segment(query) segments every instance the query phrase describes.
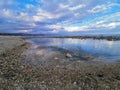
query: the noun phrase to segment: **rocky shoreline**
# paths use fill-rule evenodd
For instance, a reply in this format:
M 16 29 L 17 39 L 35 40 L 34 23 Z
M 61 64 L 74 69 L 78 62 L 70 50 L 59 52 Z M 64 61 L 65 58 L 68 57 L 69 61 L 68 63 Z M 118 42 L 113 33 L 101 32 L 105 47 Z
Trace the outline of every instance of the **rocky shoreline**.
M 19 73 L 25 66 L 21 61 L 22 58 L 24 58 L 24 55 L 22 55 L 22 52 L 30 46 L 30 44 L 26 42 L 22 42 L 24 41 L 20 38 L 19 39 L 17 38 L 19 37 L 9 37 L 9 38 L 14 39 L 12 38 L 16 38 L 17 40 L 20 40 L 20 44 L 19 42 L 18 45 L 13 44 L 15 47 L 4 50 L 0 55 L 0 89 L 3 90 L 16 90 L 13 85 L 15 85 L 17 81 L 18 82 L 19 82 L 18 77 L 19 75 L 20 77 L 20 73 Z M 5 39 L 7 42 L 6 37 L 2 37 L 2 38 L 6 38 Z M 9 45 L 12 43 L 8 41 Z M 15 40 L 14 40 L 14 42 L 18 42 Z M 8 36 L 7 38 L 8 39 Z
M 23 51 L 29 47 L 30 47 L 30 43 L 28 43 L 23 40 L 21 40 L 21 37 L 19 37 L 22 43 L 20 43 L 11 49 L 6 50 L 0 54 L 0 89 L 3 90 L 120 90 L 120 62 L 113 64 L 95 65 L 90 65 L 78 67 L 71 68 L 66 66 L 62 67 L 58 66 L 45 66 L 37 67 L 25 64 L 23 61 L 24 58 Z M 13 38 L 10 38 L 13 40 L 14 36 Z M 13 41 L 15 42 L 17 41 L 15 40 Z

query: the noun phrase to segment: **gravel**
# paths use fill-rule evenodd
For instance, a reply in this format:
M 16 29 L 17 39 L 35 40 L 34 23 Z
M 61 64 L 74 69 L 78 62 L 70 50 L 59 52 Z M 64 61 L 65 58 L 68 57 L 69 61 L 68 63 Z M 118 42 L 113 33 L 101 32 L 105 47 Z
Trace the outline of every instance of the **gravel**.
M 0 40 L 0 48 L 3 48 L 1 49 L 0 60 L 0 90 L 120 90 L 120 62 L 113 64 L 93 65 L 85 65 L 74 67 L 69 68 L 66 66 L 63 67 L 51 65 L 47 66 L 40 66 L 39 68 L 35 66 L 28 65 L 23 61 L 25 57 L 26 56 L 22 53 L 29 47 L 30 47 L 30 44 L 26 42 L 20 37 L 2 37 L 1 35 Z M 75 62 L 78 64 L 81 64 L 77 62 Z

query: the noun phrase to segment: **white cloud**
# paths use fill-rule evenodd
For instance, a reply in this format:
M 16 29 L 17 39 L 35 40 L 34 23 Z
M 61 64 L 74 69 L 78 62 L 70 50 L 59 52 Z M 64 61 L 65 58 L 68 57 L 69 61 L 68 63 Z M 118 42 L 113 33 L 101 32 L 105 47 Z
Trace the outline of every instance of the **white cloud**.
M 12 6 L 17 4 L 18 3 L 12 0 L 10 0 L 4 1 L 6 0 L 0 0 L 0 7 L 8 6 Z
M 114 28 L 119 27 L 120 19 L 120 12 L 116 12 L 118 13 L 114 13 L 112 14 L 99 17 L 96 18 L 91 20 L 91 21 L 84 22 L 84 24 L 88 26 L 89 28 L 102 29 L 110 29 Z
M 27 4 L 26 7 L 27 8 L 29 9 L 34 7 L 35 6 L 31 4 Z
M 31 30 L 20 30 L 17 32 L 22 33 L 28 33 L 33 31 Z
M 41 9 L 38 9 L 36 15 L 34 15 L 32 19 L 33 19 L 34 22 L 43 21 L 47 20 L 48 19 L 55 19 L 59 18 L 65 14 L 66 13 L 56 13 L 58 14 L 51 13 Z
M 26 12 L 20 12 L 19 15 L 14 12 L 10 9 L 2 9 L 1 11 L 0 9 L 0 13 L 3 18 L 7 18 L 13 20 L 26 21 L 30 21 L 31 20 L 29 16 Z
M 93 23 L 94 24 L 95 23 L 99 24 L 100 22 L 101 24 L 104 23 L 115 22 L 119 22 L 120 20 L 120 12 L 115 13 L 111 14 L 110 14 L 99 17 L 95 18 L 92 20 L 86 23 L 88 24 L 92 24 Z
M 68 4 L 64 5 L 66 4 L 61 4 L 58 6 L 62 9 L 67 9 L 72 11 L 80 9 L 86 7 L 86 5 L 84 4 L 80 4 L 72 7 Z
M 63 27 L 60 25 L 55 24 L 57 25 L 50 25 L 46 26 L 47 28 L 54 29 L 61 29 Z
M 64 30 L 69 32 L 80 31 L 87 31 L 89 29 L 88 26 L 70 26 L 63 28 L 66 29 Z
M 120 26 L 120 22 L 111 22 L 113 23 L 109 23 L 108 26 L 108 27 L 113 28 L 117 28 L 115 27 Z
M 98 17 L 90 21 L 84 22 L 84 25 L 83 23 L 79 23 L 79 24 L 78 26 L 72 26 L 73 25 L 69 26 L 71 25 L 65 26 L 65 31 L 72 32 L 77 31 L 81 31 L 96 30 L 104 30 L 102 29 L 109 30 L 114 29 L 118 27 L 120 27 L 120 12 L 118 12 L 110 15 L 106 15 L 101 17 Z M 80 25 L 81 24 L 81 26 L 79 26 Z
M 52 25 L 48 25 L 44 27 L 48 28 L 52 30 L 51 33 L 57 33 L 61 31 L 61 29 L 62 31 L 64 26 L 58 23 L 59 24 Z
M 98 26 L 95 27 L 100 28 L 113 29 L 117 27 L 120 27 L 120 22 L 110 22 L 112 23 L 107 23 L 106 25 L 106 23 L 98 25 Z
M 90 10 L 88 10 L 88 12 L 93 13 L 97 13 L 106 11 L 110 9 L 114 6 L 120 6 L 120 4 L 112 3 L 110 4 L 106 4 L 98 5 L 93 8 Z
M 63 9 L 70 7 L 68 6 L 70 5 L 60 4 L 59 7 Z
M 29 4 L 32 2 L 34 2 L 34 0 L 29 1 L 31 2 L 26 2 L 18 0 L 10 0 L 4 1 L 6 0 L 0 0 L 0 18 L 1 18 L 6 21 L 11 21 L 10 24 L 11 26 L 13 23 L 17 23 L 16 25 L 22 25 L 27 27 L 21 29 L 24 29 L 19 31 L 22 32 L 28 32 L 28 27 L 37 29 L 38 28 L 42 28 L 46 30 L 45 33 L 47 30 L 50 32 L 56 33 L 60 31 L 65 29 L 65 31 L 71 32 L 78 31 L 85 31 L 93 29 L 112 29 L 120 26 L 119 21 L 120 23 L 120 13 L 119 13 L 108 15 L 107 14 L 110 14 L 112 9 L 114 9 L 114 5 L 116 7 L 120 6 L 120 4 L 115 3 L 116 0 L 108 0 L 106 1 L 102 0 L 97 2 L 96 0 L 55 0 L 49 1 L 51 0 L 35 0 L 35 3 Z M 104 16 L 100 17 L 99 16 L 99 12 L 106 12 L 106 11 L 110 13 L 108 13 L 102 14 Z M 120 7 L 113 12 L 119 12 L 118 10 Z M 15 2 L 18 2 L 18 7 L 17 4 L 17 3 Z M 44 31 L 41 30 L 41 32 L 44 32 Z M 50 25 L 53 24 L 54 22 L 54 25 Z M 76 22 L 76 25 L 72 25 L 75 24 Z M 39 3 L 36 2 L 39 1 Z M 17 6 L 17 8 L 15 8 L 16 6 Z M 96 13 L 95 15 L 93 14 Z M 58 23 L 60 24 L 55 24 Z M 51 4 L 52 2 L 52 6 Z M 22 8 L 21 6 L 22 4 Z M 104 15 L 106 14 L 106 16 Z M 19 26 L 21 27 L 23 26 Z M 48 30 L 52 30 L 50 31 Z M 93 19 L 94 18 L 96 19 Z M 91 19 L 93 20 L 90 20 Z M 41 23 L 38 23 L 39 22 Z
M 9 18 L 13 17 L 13 12 L 11 10 L 7 9 L 2 9 L 1 11 L 0 9 L 1 16 L 4 17 Z
M 52 33 L 58 33 L 60 31 L 55 29 L 50 32 Z
M 32 23 L 35 22 L 41 22 L 42 20 L 42 22 L 48 19 L 53 19 L 61 17 L 63 15 L 65 14 L 63 13 L 61 13 L 59 14 L 60 13 L 56 14 L 50 13 L 44 10 L 40 9 L 36 9 L 36 13 L 33 15 L 29 15 L 29 13 L 27 12 L 21 12 L 23 11 L 19 12 L 19 13 L 18 15 L 15 11 L 14 13 L 11 9 L 2 9 L 1 11 L 0 9 L 0 13 L 2 17 L 11 19 L 15 20 L 19 20 L 20 21 Z
M 45 18 L 44 17 L 36 16 L 38 15 L 32 17 L 32 18 L 34 22 L 37 22 L 44 21 Z
M 73 7 L 69 7 L 69 10 L 73 11 L 76 10 L 80 9 L 84 7 L 86 7 L 86 5 L 82 4 L 80 5 L 78 5 Z
M 36 15 L 40 17 L 52 19 L 50 18 L 53 18 L 53 15 L 50 13 L 44 10 L 40 9 L 39 10 L 38 8 L 37 13 Z
M 86 31 L 100 29 L 105 29 L 110 30 L 116 28 L 116 27 L 120 27 L 120 22 L 113 22 L 109 23 L 104 23 L 96 24 L 94 23 L 93 25 L 83 26 L 68 26 L 64 28 L 65 30 L 66 31 L 71 32 L 82 31 Z
M 108 10 L 109 8 L 110 10 L 110 7 L 106 7 L 106 5 L 99 5 L 90 10 L 88 10 L 88 12 L 95 13 L 96 13 Z
M 100 20 L 102 21 L 97 21 L 96 24 L 97 25 L 104 23 L 104 20 Z

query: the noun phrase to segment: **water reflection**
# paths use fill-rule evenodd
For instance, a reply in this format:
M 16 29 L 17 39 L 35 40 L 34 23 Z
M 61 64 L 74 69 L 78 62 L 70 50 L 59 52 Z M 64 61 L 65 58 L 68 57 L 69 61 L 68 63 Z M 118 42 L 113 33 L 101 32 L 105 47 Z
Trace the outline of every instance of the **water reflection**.
M 84 52 L 84 53 L 82 57 L 86 55 L 87 54 L 92 54 L 100 57 L 105 59 L 106 60 L 111 61 L 115 61 L 120 59 L 120 41 L 113 41 L 101 40 L 85 39 L 65 39 L 61 38 L 63 39 L 55 38 L 33 38 L 31 39 L 27 39 L 30 41 L 33 43 L 34 43 L 32 49 L 37 49 L 36 54 L 42 55 L 48 52 L 50 49 L 50 52 L 56 50 L 58 51 L 63 50 L 64 53 L 64 50 L 68 50 L 65 52 L 69 52 L 73 54 L 73 56 L 79 56 L 83 54 L 80 54 Z M 46 52 L 45 49 L 49 50 Z M 42 49 L 44 50 L 39 50 Z

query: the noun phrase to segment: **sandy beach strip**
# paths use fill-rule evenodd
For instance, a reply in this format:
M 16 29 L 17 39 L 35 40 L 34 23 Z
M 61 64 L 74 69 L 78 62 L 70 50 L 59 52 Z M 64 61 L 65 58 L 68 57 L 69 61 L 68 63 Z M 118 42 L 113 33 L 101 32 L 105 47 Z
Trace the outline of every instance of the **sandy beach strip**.
M 14 36 L 0 36 L 0 53 L 2 53 L 9 49 L 11 49 L 17 46 L 19 46 L 23 44 L 24 42 L 24 40 L 22 38 Z

